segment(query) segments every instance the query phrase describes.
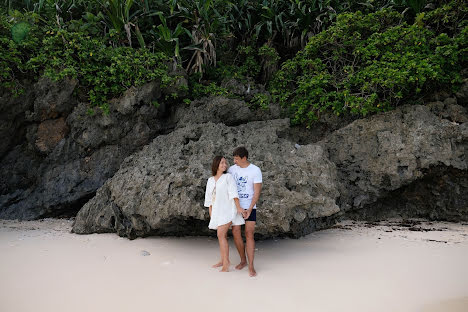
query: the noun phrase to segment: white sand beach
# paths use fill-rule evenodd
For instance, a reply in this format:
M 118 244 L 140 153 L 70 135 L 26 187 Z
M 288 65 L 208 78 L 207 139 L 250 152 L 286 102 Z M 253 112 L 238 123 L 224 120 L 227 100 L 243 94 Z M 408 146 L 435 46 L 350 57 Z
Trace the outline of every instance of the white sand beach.
M 72 220 L 44 220 L 24 222 L 0 220 L 0 312 L 131 311 L 264 311 L 317 311 L 321 312 L 342 311 L 377 311 L 468 312 L 468 223 L 424 222 L 403 226 L 396 220 L 374 224 L 346 221 L 331 229 L 314 233 L 299 239 L 272 239 L 257 242 L 256 265 L 258 276 L 250 279 L 247 269 L 236 271 L 233 267 L 239 260 L 231 237 L 231 273 L 221 273 L 211 267 L 218 259 L 217 239 L 205 237 L 165 238 L 157 237 L 141 238 L 131 241 L 113 234 L 76 235 L 70 233 Z

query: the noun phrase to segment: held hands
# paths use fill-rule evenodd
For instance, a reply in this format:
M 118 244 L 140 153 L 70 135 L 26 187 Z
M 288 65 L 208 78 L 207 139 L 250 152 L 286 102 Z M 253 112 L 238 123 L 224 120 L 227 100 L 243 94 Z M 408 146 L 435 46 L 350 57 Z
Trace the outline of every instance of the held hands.
M 247 219 L 250 214 L 250 212 L 247 212 L 250 210 L 246 210 L 242 208 L 238 207 L 237 208 L 237 212 L 242 215 L 243 218 L 246 219 Z
M 240 207 L 239 200 L 238 198 L 234 198 L 235 204 L 236 204 L 237 212 L 237 213 L 241 214 L 244 219 L 248 219 L 252 211 L 252 208 L 248 209 L 247 210 Z

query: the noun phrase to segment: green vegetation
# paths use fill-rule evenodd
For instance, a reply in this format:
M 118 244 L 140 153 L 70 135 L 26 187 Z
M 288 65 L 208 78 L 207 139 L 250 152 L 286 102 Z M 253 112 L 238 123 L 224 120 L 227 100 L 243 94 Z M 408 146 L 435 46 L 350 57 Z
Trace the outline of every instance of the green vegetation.
M 303 51 L 299 52 L 296 57 L 284 63 L 271 85 L 271 91 L 275 99 L 290 109 L 294 123 L 309 123 L 318 118 L 320 112 L 333 111 L 338 115 L 348 113 L 364 115 L 375 112 L 388 110 L 403 102 L 416 101 L 421 94 L 445 86 L 449 87 L 461 83 L 460 69 L 466 66 L 467 34 L 466 20 L 459 26 L 462 30 L 451 37 L 444 33 L 437 33 L 425 27 L 428 17 L 419 16 L 414 24 L 401 23 L 401 14 L 388 9 L 365 15 L 360 12 L 340 14 L 335 24 L 311 39 Z M 451 10 L 445 7 L 446 13 L 457 9 L 454 2 Z
M 25 90 L 22 86 L 22 81 L 26 78 L 29 73 L 26 66 L 29 56 L 35 53 L 39 49 L 42 33 L 36 23 L 39 19 L 39 15 L 30 12 L 23 14 L 16 12 L 10 16 L 0 13 L 0 88 L 9 90 L 12 94 L 17 95 L 21 94 Z M 23 26 L 19 29 L 15 30 L 18 25 L 25 25 L 29 26 Z
M 30 58 L 27 64 L 28 68 L 36 72 L 42 71 L 47 76 L 57 81 L 66 77 L 76 78 L 88 92 L 89 100 L 92 106 L 98 106 L 106 110 L 109 99 L 122 93 L 132 86 L 138 86 L 153 80 L 160 80 L 163 87 L 169 85 L 173 79 L 167 75 L 167 65 L 168 57 L 161 52 L 153 53 L 144 48 L 133 49 L 129 47 L 110 47 L 103 44 L 101 40 L 86 35 L 81 32 L 75 32 L 53 28 L 47 31 L 37 54 Z
M 4 35 L 0 36 L 2 50 L 10 53 L 1 53 L 0 60 L 0 69 L 2 73 L 1 87 L 7 88 L 15 94 L 23 92 L 21 85 L 21 79 L 26 76 L 30 78 L 44 75 L 54 80 L 60 80 L 66 77 L 75 78 L 79 81 L 80 87 L 86 91 L 91 106 L 96 106 L 108 112 L 108 99 L 119 95 L 132 86 L 139 86 L 150 81 L 159 80 L 163 88 L 176 79 L 168 75 L 168 67 L 169 57 L 161 52 L 151 52 L 145 48 L 133 48 L 124 46 L 116 47 L 106 45 L 104 39 L 91 35 L 88 31 L 76 30 L 78 23 L 71 23 L 61 27 L 47 24 L 39 26 L 39 15 L 33 13 L 21 14 L 15 11 L 16 15 L 13 21 L 16 25 L 27 24 L 33 34 L 22 38 L 18 43 Z M 14 29 L 3 15 L 2 24 L 2 34 L 9 28 Z M 22 21 L 15 23 L 17 19 Z
M 270 99 L 268 95 L 263 93 L 258 93 L 254 95 L 252 100 L 250 102 L 252 107 L 257 108 L 265 109 L 265 110 L 269 108 Z
M 168 73 L 182 66 L 190 76 L 187 98 L 193 99 L 208 95 L 233 96 L 223 83 L 230 78 L 252 87 L 261 84 L 266 85 L 269 92 L 248 97 L 252 107 L 266 109 L 271 101 L 276 101 L 289 110 L 294 123 L 310 123 L 326 110 L 340 114 L 367 114 L 391 109 L 400 103 L 416 102 L 426 93 L 435 88 L 454 88 L 462 81 L 461 69 L 466 67 L 467 3 L 461 0 L 441 1 L 409 0 L 262 0 L 258 1 L 240 0 L 223 1 L 215 0 L 4 0 L 0 4 L 0 88 L 16 95 L 22 92 L 27 81 L 34 81 L 44 75 L 53 79 L 74 78 L 79 81 L 80 94 L 85 94 L 93 111 L 96 106 L 108 112 L 109 99 L 120 95 L 131 86 L 137 86 L 152 80 L 160 81 L 164 87 L 177 80 Z M 164 101 L 179 101 L 176 94 L 169 94 Z

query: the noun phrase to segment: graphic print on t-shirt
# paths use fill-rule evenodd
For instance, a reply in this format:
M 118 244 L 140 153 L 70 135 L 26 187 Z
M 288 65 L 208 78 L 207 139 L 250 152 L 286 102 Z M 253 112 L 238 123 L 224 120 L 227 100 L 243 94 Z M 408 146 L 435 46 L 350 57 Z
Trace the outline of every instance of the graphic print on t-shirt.
M 239 193 L 242 193 L 246 191 L 246 186 L 248 182 L 248 177 L 244 177 L 240 176 L 238 177 L 236 173 L 234 177 L 235 178 L 237 186 L 237 188 Z M 247 196 L 248 199 L 248 194 L 246 194 Z

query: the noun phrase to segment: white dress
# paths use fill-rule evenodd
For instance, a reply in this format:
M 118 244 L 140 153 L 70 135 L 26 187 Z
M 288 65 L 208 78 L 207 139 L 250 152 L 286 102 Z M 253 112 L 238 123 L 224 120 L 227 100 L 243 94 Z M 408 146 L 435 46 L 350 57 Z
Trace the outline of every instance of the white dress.
M 208 228 L 216 230 L 220 226 L 232 222 L 233 225 L 241 225 L 246 223 L 241 214 L 237 213 L 236 204 L 235 206 L 234 198 L 238 198 L 237 186 L 232 175 L 227 173 L 222 175 L 216 182 L 213 176 L 208 179 L 206 189 L 204 206 L 207 207 L 212 206 L 212 214 Z

